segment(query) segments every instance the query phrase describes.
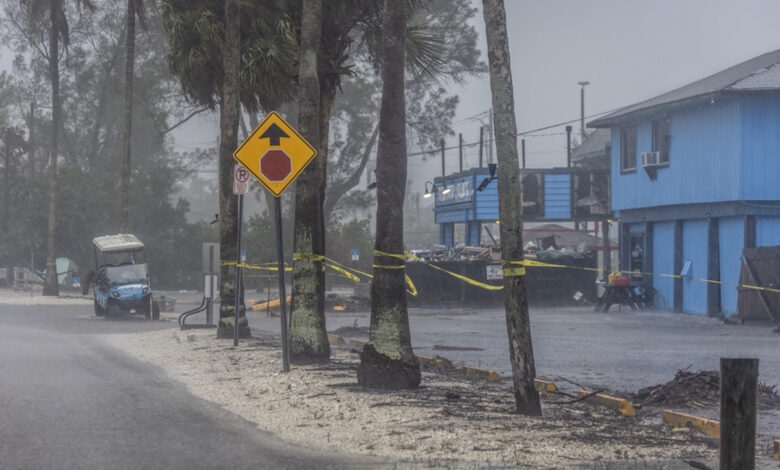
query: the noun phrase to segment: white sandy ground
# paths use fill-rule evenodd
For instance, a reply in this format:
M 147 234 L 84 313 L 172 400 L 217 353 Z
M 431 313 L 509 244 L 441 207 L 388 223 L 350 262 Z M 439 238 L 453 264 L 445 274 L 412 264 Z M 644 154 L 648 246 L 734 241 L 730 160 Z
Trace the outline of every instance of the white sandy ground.
M 0 289 L 0 304 L 11 305 L 90 305 L 94 302 L 91 296 L 83 296 L 78 292 L 71 292 L 63 293 L 59 296 L 43 296 L 40 288 L 36 286 L 31 296 L 30 290 L 22 290 Z
M 159 366 L 173 378 L 185 384 L 196 397 L 212 401 L 286 440 L 310 447 L 323 448 L 353 454 L 371 454 L 417 464 L 472 467 L 490 464 L 552 468 L 595 464 L 597 468 L 647 468 L 688 466 L 680 459 L 691 459 L 712 464 L 717 460 L 717 446 L 691 432 L 673 432 L 641 416 L 650 417 L 650 410 L 641 410 L 636 418 L 624 418 L 609 410 L 594 408 L 583 403 L 559 404 L 570 399 L 559 395 L 544 399 L 544 418 L 526 418 L 513 413 L 513 397 L 510 389 L 425 373 L 419 390 L 396 392 L 363 391 L 357 384 L 355 369 L 359 359 L 355 351 L 334 348 L 329 366 L 295 366 L 289 374 L 281 373 L 281 356 L 279 340 L 269 334 L 253 330 L 254 337 L 233 348 L 231 340 L 216 340 L 214 330 L 164 330 L 104 337 L 108 343 L 143 361 Z

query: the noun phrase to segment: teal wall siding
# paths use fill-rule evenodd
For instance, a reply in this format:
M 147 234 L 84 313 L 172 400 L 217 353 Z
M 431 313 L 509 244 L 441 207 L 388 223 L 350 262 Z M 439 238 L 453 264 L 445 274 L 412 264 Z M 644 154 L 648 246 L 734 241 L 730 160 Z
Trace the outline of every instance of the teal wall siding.
M 567 219 L 571 218 L 571 175 L 567 174 L 546 174 L 544 177 L 544 195 L 545 219 Z
M 661 274 L 674 274 L 674 222 L 658 222 L 653 224 L 653 286 L 658 291 L 657 308 L 669 309 L 673 308 L 674 279 L 667 276 L 661 276 Z
M 775 200 L 780 199 L 780 140 L 780 93 L 763 93 L 755 95 L 746 95 L 741 98 L 742 132 L 742 157 L 741 161 L 742 171 L 742 200 Z
M 762 217 L 756 216 L 756 247 L 767 246 L 776 246 L 780 245 L 780 217 Z
M 483 191 L 476 191 L 476 216 L 477 220 L 498 220 L 499 216 L 499 208 L 497 186 L 497 180 L 492 180 Z M 486 175 L 477 175 L 475 183 L 478 187 Z
M 470 220 L 474 220 L 474 215 L 473 204 L 469 203 L 465 203 L 461 205 L 446 207 L 442 209 L 437 209 L 435 213 L 435 221 L 437 224 L 448 223 L 462 223 Z
M 707 293 L 706 288 L 707 284 L 698 279 L 707 279 L 707 219 L 686 220 L 683 225 L 683 265 L 686 261 L 691 260 L 691 267 L 690 276 L 683 278 L 683 310 L 689 313 L 706 314 L 706 301 Z
M 744 217 L 729 217 L 719 219 L 719 254 L 721 289 L 721 310 L 727 315 L 737 314 L 737 298 L 738 292 L 736 286 L 739 281 L 742 251 L 744 246 Z
M 739 200 L 741 195 L 740 158 L 741 147 L 740 104 L 736 98 L 721 97 L 715 103 L 696 106 L 669 115 L 671 136 L 670 165 L 657 169 L 657 179 L 652 181 L 641 165 L 641 153 L 651 151 L 651 118 L 637 122 L 637 162 L 636 171 L 621 175 L 620 167 L 620 130 L 613 127 L 612 140 L 611 170 L 612 176 L 612 209 L 617 210 L 679 204 Z

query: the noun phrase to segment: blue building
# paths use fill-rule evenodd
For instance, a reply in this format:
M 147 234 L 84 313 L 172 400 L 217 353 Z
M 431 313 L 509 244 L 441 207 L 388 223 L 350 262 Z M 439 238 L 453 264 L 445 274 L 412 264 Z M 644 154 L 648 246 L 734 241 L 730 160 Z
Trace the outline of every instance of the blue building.
M 522 192 L 523 222 L 595 221 L 605 220 L 609 213 L 609 170 L 589 168 L 557 168 L 553 169 L 520 170 Z M 435 195 L 435 221 L 439 226 L 441 244 L 451 248 L 455 243 L 455 224 L 464 224 L 464 240 L 466 245 L 479 245 L 484 225 L 489 236 L 496 235 L 497 229 L 492 229 L 499 218 L 497 180 L 492 177 L 488 168 L 473 168 L 462 172 L 433 179 L 433 190 L 425 195 Z
M 742 248 L 780 245 L 780 54 L 779 50 L 762 55 L 698 81 L 651 99 L 627 107 L 589 123 L 589 127 L 611 129 L 611 207 L 620 223 L 621 269 L 652 274 L 635 275 L 636 280 L 656 288 L 661 306 L 671 310 L 714 315 L 720 312 L 730 316 L 736 313 Z

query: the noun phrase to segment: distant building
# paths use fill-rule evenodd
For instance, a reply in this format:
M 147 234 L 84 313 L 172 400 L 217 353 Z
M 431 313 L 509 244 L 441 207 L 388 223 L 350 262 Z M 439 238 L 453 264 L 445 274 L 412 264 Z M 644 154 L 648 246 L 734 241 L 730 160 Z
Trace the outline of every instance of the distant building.
M 608 169 L 610 164 L 611 133 L 609 129 L 596 129 L 588 134 L 581 144 L 572 150 L 571 158 L 572 166 L 576 167 L 602 169 Z
M 780 54 L 779 50 L 760 56 L 665 94 L 627 107 L 589 123 L 590 128 L 609 129 L 611 142 L 611 208 L 620 223 L 621 269 L 652 274 L 635 275 L 637 281 L 651 285 L 658 291 L 661 305 L 673 310 L 701 314 L 736 313 L 742 249 L 746 247 L 780 245 Z

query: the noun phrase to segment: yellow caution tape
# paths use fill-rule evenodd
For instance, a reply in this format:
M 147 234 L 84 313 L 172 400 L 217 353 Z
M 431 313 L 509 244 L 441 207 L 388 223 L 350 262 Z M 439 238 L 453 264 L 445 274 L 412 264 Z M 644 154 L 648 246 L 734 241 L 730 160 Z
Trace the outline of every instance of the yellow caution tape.
M 410 253 L 392 253 L 386 252 L 379 250 L 375 250 L 375 257 L 377 256 L 394 258 L 402 260 L 406 260 L 409 254 Z
M 539 267 L 565 269 L 582 270 L 592 272 L 601 272 L 601 269 L 543 262 L 535 260 L 526 259 L 522 260 L 502 260 L 503 275 L 509 277 L 526 276 L 526 267 Z M 502 285 L 488 284 L 448 270 L 435 265 L 418 257 L 411 252 L 399 253 L 390 253 L 375 249 L 375 256 L 418 262 L 456 278 L 473 286 L 494 291 L 503 289 Z M 347 266 L 323 255 L 305 254 L 296 253 L 293 257 L 294 261 L 306 259 L 323 263 L 323 268 L 328 267 L 340 275 L 357 282 L 361 280 L 360 276 L 370 279 L 374 278 L 372 274 Z M 734 285 L 739 288 L 780 294 L 780 288 L 768 287 L 747 284 L 729 283 L 722 281 L 703 278 L 691 278 L 701 282 L 722 285 Z M 617 271 L 616 275 L 647 276 L 657 276 L 676 279 L 682 279 L 686 277 L 678 274 L 658 273 L 639 271 Z M 278 268 L 271 263 L 266 263 L 255 265 L 240 263 L 239 266 L 246 269 L 257 270 L 278 271 Z M 377 264 L 372 265 L 376 269 L 405 269 L 405 265 Z M 409 276 L 405 274 L 408 287 L 407 291 L 412 295 L 417 296 L 417 290 Z M 223 261 L 222 266 L 237 266 L 235 261 Z M 292 271 L 292 267 L 285 267 L 285 271 Z
M 481 282 L 460 274 L 445 269 L 430 263 L 424 262 L 427 266 L 445 273 L 449 275 L 465 282 L 470 285 L 488 290 L 492 290 L 495 291 L 503 289 L 503 285 L 494 285 Z
M 517 277 L 524 276 L 526 275 L 526 271 L 524 267 L 514 268 L 503 267 L 503 276 L 506 277 Z
M 223 261 L 221 266 L 234 267 L 239 267 L 243 269 L 254 270 L 262 270 L 278 272 L 278 266 L 271 266 L 267 264 L 254 265 L 246 263 L 238 263 L 234 261 Z M 292 267 L 286 266 L 285 265 L 284 270 L 288 272 L 292 271 Z

